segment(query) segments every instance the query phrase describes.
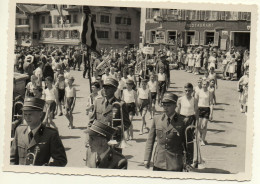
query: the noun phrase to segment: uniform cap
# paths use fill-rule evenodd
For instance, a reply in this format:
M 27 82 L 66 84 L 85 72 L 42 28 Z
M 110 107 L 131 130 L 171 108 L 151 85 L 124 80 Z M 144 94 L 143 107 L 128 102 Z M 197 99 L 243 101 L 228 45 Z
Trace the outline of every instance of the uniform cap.
M 177 103 L 178 97 L 178 96 L 170 92 L 168 92 L 164 94 L 162 101 L 162 103 L 173 103 L 171 102 Z
M 106 138 L 108 140 L 110 140 L 112 136 L 113 136 L 116 131 L 116 129 L 103 123 L 96 121 L 95 120 L 91 127 L 86 130 L 85 133 L 89 134 L 89 136 L 100 136 Z
M 104 81 L 104 85 L 102 86 L 113 86 L 117 88 L 118 86 L 118 81 L 113 78 L 110 77 L 108 78 Z
M 39 98 L 36 98 L 32 97 L 30 98 L 26 98 L 24 102 L 23 109 L 23 111 L 43 111 L 44 105 L 45 105 L 45 101 Z
M 141 82 L 147 82 L 147 79 L 142 79 Z

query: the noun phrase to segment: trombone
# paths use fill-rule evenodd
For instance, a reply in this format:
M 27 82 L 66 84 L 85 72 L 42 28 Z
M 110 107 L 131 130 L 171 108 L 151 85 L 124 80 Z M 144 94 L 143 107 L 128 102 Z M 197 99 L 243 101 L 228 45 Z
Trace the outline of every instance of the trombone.
M 118 144 L 120 145 L 117 147 L 122 148 L 126 148 L 128 144 L 127 144 L 124 133 L 124 126 L 123 115 L 123 111 L 122 104 L 119 102 L 114 102 L 112 105 L 113 116 L 112 118 L 111 127 L 114 128 L 114 121 L 121 121 L 121 142 L 119 143 L 118 142 L 112 138 L 110 141 L 110 144 L 113 145 L 118 145 Z M 120 114 L 121 118 L 117 119 L 116 117 L 115 119 L 116 114 L 118 111 L 118 109 L 114 106 L 119 106 L 120 108 Z

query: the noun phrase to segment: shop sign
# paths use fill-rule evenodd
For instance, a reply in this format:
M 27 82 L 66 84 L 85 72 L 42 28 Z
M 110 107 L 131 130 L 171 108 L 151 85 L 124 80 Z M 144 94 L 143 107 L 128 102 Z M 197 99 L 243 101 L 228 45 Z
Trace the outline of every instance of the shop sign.
M 212 23 L 190 23 L 192 24 L 187 24 L 187 27 L 194 28 L 212 28 L 214 24 Z

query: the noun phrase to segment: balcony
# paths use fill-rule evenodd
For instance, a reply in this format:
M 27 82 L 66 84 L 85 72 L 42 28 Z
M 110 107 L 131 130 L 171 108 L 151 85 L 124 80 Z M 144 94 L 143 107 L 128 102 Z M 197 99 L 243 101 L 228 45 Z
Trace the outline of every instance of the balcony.
M 29 25 L 16 25 L 16 28 L 29 28 Z
M 62 24 L 64 25 L 58 24 L 46 24 L 44 25 L 43 26 L 43 30 L 69 30 L 78 29 L 82 26 L 79 26 L 79 24 Z

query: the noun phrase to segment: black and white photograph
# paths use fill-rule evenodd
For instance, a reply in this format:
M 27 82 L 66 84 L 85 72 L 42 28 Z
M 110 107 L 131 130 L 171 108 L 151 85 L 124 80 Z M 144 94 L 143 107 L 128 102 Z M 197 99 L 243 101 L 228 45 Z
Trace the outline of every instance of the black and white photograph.
M 67 3 L 23 2 L 10 3 L 14 18 L 9 28 L 12 40 L 9 41 L 8 66 L 12 72 L 7 74 L 10 82 L 7 94 L 12 97 L 7 99 L 5 130 L 5 150 L 4 170 L 18 172 L 68 174 L 88 174 L 102 176 L 135 176 L 175 178 L 195 178 L 247 180 L 251 177 L 251 163 L 253 127 L 253 110 L 255 62 L 255 37 L 256 22 L 252 22 L 255 9 L 248 5 L 243 9 L 230 6 L 230 10 L 220 3 L 217 9 L 204 6 L 176 6 L 172 3 L 159 6 L 136 3 L 131 6 L 109 2 L 103 3 Z

